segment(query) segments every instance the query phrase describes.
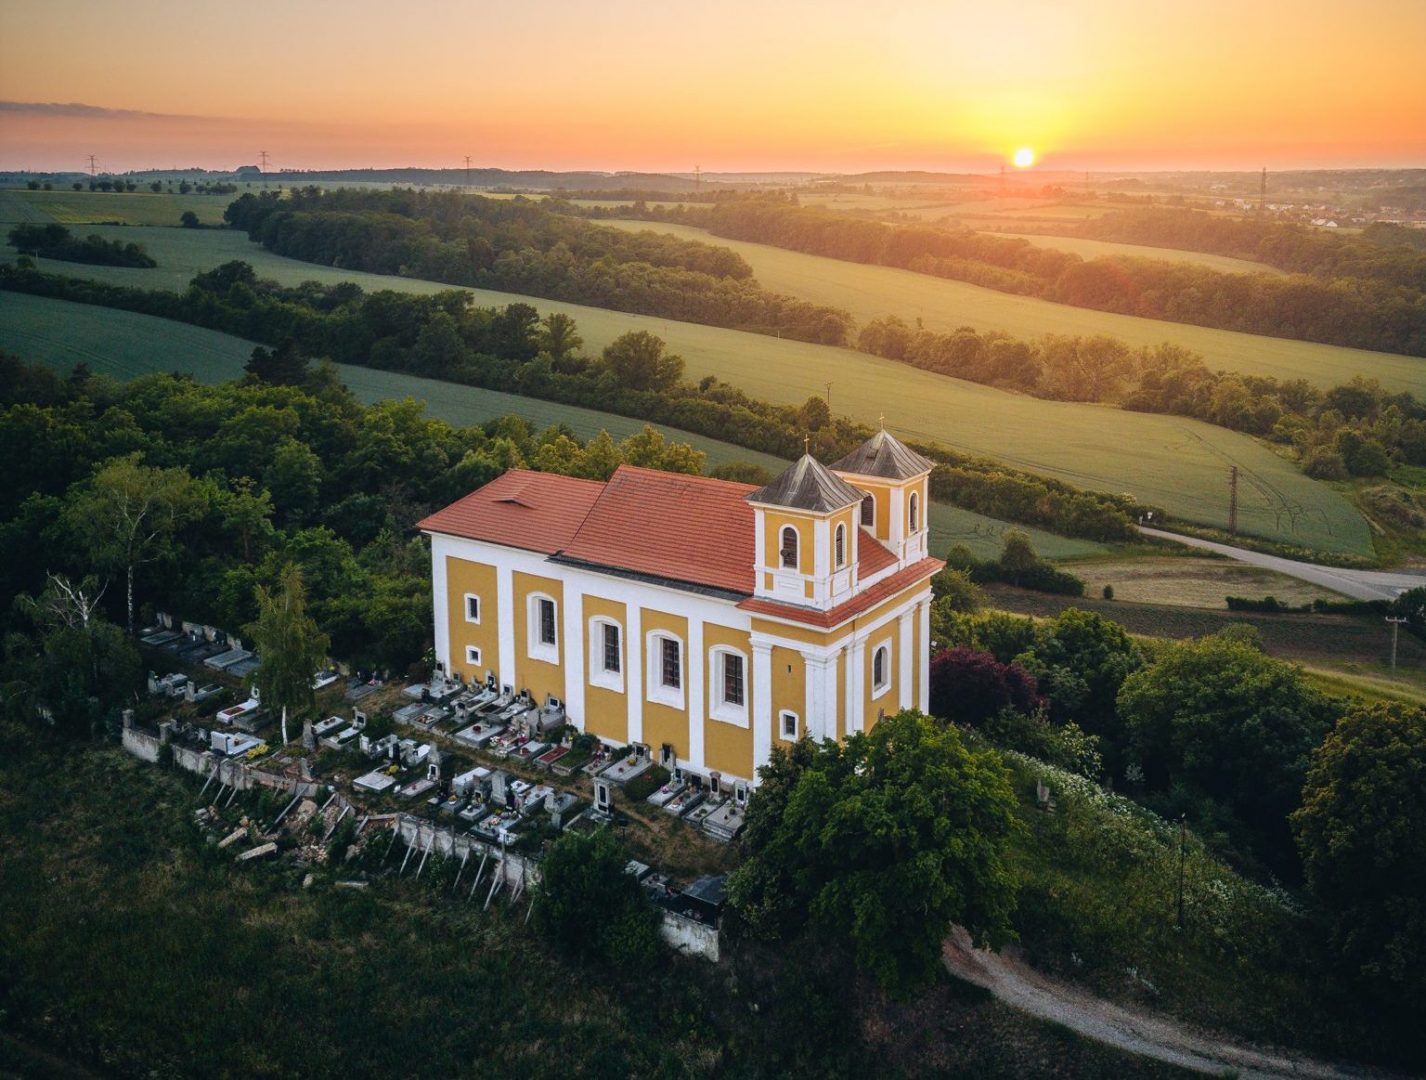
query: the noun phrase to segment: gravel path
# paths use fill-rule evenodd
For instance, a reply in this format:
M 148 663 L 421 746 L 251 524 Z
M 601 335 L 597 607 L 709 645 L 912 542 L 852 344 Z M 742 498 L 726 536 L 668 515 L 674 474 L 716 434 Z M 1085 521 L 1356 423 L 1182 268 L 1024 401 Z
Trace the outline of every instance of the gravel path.
M 1113 1004 L 1036 971 L 1020 960 L 973 947 L 966 931 L 958 926 L 945 944 L 942 955 L 951 974 L 990 991 L 1000 1001 L 1040 1019 L 1056 1022 L 1087 1038 L 1133 1053 L 1194 1071 L 1220 1076 L 1232 1074 L 1247 1080 L 1303 1080 L 1362 1080 L 1366 1077 L 1384 1078 L 1392 1075 L 1378 1070 L 1341 1068 L 1287 1052 L 1272 1052 L 1232 1043 L 1198 1033 L 1174 1021 Z
M 1148 527 L 1140 526 L 1138 530 L 1146 536 L 1174 541 L 1190 546 L 1207 550 L 1244 562 L 1314 583 L 1359 600 L 1395 599 L 1401 592 L 1426 585 L 1426 574 L 1417 573 L 1348 569 L 1301 562 L 1220 543 Z

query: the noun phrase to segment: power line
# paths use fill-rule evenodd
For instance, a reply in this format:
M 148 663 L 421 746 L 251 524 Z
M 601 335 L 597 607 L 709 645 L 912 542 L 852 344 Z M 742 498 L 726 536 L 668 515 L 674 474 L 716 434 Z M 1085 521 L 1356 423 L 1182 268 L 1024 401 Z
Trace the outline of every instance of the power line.
M 265 150 L 261 150 L 259 153 L 259 167 L 261 172 L 266 173 L 269 159 L 269 153 Z
M 96 176 L 97 164 L 96 156 L 92 154 L 88 155 L 89 169 L 91 177 Z
M 470 188 L 470 177 L 472 157 L 469 155 L 465 155 L 464 159 L 465 171 L 465 186 L 467 190 Z

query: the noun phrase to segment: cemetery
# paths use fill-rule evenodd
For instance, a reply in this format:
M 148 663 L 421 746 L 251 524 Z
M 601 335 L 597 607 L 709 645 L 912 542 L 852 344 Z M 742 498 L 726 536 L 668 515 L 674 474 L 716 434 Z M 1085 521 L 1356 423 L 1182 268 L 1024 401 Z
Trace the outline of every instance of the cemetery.
M 726 843 L 736 836 L 748 795 L 746 783 L 724 785 L 716 773 L 705 779 L 662 766 L 649 746 L 610 747 L 566 724 L 562 702 L 489 682 L 471 687 L 436 673 L 428 680 L 404 684 L 379 674 L 323 671 L 313 675 L 320 719 L 304 721 L 300 743 L 282 744 L 275 716 L 249 681 L 258 659 L 230 634 L 161 617 L 143 636 L 146 660 L 169 671 L 151 673 L 142 718 L 126 712 L 123 745 L 144 760 L 171 763 L 204 778 L 195 820 L 217 847 L 244 862 L 277 858 L 326 866 L 335 850 L 330 841 L 344 820 L 342 870 L 351 870 L 353 888 L 382 873 L 421 875 L 430 859 L 456 860 L 469 901 L 529 907 L 526 891 L 538 878 L 542 846 L 566 829 L 618 828 L 641 859 L 629 867 L 661 912 L 664 938 L 675 948 L 716 959 L 721 883 L 732 862 Z M 246 809 L 253 798 L 278 810 L 265 817 Z

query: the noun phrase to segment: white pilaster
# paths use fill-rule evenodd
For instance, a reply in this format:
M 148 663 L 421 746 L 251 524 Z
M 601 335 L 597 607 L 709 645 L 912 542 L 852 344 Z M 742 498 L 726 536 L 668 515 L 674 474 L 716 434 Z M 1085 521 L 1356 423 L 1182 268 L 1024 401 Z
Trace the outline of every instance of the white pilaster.
M 627 607 L 627 622 L 625 644 L 625 681 L 627 693 L 627 738 L 629 743 L 643 743 L 642 723 L 644 696 L 643 682 L 645 659 L 645 643 L 641 623 L 641 610 L 637 603 L 630 602 Z
M 924 713 L 929 714 L 929 668 L 931 651 L 930 628 L 930 600 L 923 600 L 918 606 L 918 615 L 920 623 L 920 647 L 917 659 L 918 667 L 918 708 Z
M 861 639 L 854 639 L 848 654 L 846 683 L 847 699 L 845 714 L 845 731 L 847 735 L 863 730 L 864 726 L 864 702 L 865 698 L 864 671 L 866 659 L 865 652 L 865 641 Z
M 688 765 L 700 773 L 704 768 L 705 727 L 707 720 L 707 709 L 705 705 L 707 685 L 703 624 L 701 619 L 691 617 L 688 621 L 688 692 L 687 696 L 688 750 Z
M 828 666 L 828 660 L 804 656 L 805 699 L 804 712 L 804 728 L 809 737 L 817 742 L 830 736 L 835 737 L 837 716 L 834 701 L 827 701 L 825 671 Z
M 898 708 L 902 710 L 912 708 L 914 701 L 913 674 L 914 670 L 915 652 L 913 640 L 913 620 L 915 613 L 913 608 L 909 608 L 898 617 L 898 639 L 897 652 L 899 660 L 898 665 Z
M 513 581 L 513 572 L 509 566 L 499 565 L 497 569 L 497 609 L 500 670 L 496 673 L 499 684 L 513 686 L 518 692 L 518 661 L 515 636 L 515 617 Z
M 587 644 L 583 613 L 583 590 L 574 580 L 564 582 L 563 627 L 563 647 L 564 661 L 563 670 L 565 681 L 564 693 L 567 717 L 578 730 L 584 731 L 585 699 L 585 651 Z
M 448 556 L 438 538 L 432 538 L 432 571 L 434 648 L 436 659 L 444 665 L 444 670 L 449 674 L 453 669 L 449 631 L 447 563 Z
M 754 771 L 768 762 L 772 745 L 772 688 L 771 645 L 755 641 L 751 643 L 752 655 L 752 697 L 753 759 Z

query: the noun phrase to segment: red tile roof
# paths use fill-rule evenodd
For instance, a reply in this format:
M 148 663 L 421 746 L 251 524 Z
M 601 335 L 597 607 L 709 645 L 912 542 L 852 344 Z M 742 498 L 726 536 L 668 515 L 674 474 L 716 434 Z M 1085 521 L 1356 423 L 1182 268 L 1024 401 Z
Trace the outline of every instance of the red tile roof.
M 739 608 L 753 613 L 792 620 L 823 629 L 829 629 L 869 610 L 919 581 L 929 577 L 945 566 L 944 561 L 927 557 L 888 577 L 827 612 L 760 598 L 750 598 L 738 603 Z
M 744 499 L 756 486 L 622 465 L 607 483 L 514 469 L 417 524 L 421 529 L 543 553 L 567 561 L 746 596 L 754 593 L 754 510 Z M 858 546 L 860 576 L 869 577 L 896 563 L 896 556 L 864 529 Z M 775 603 L 777 610 L 804 610 Z
M 461 499 L 417 523 L 419 529 L 510 546 L 553 555 L 567 544 L 606 487 L 600 482 L 514 468 Z
M 754 585 L 754 510 L 743 499 L 755 486 L 628 466 L 619 467 L 577 531 L 560 553 L 560 558 L 749 595 Z

